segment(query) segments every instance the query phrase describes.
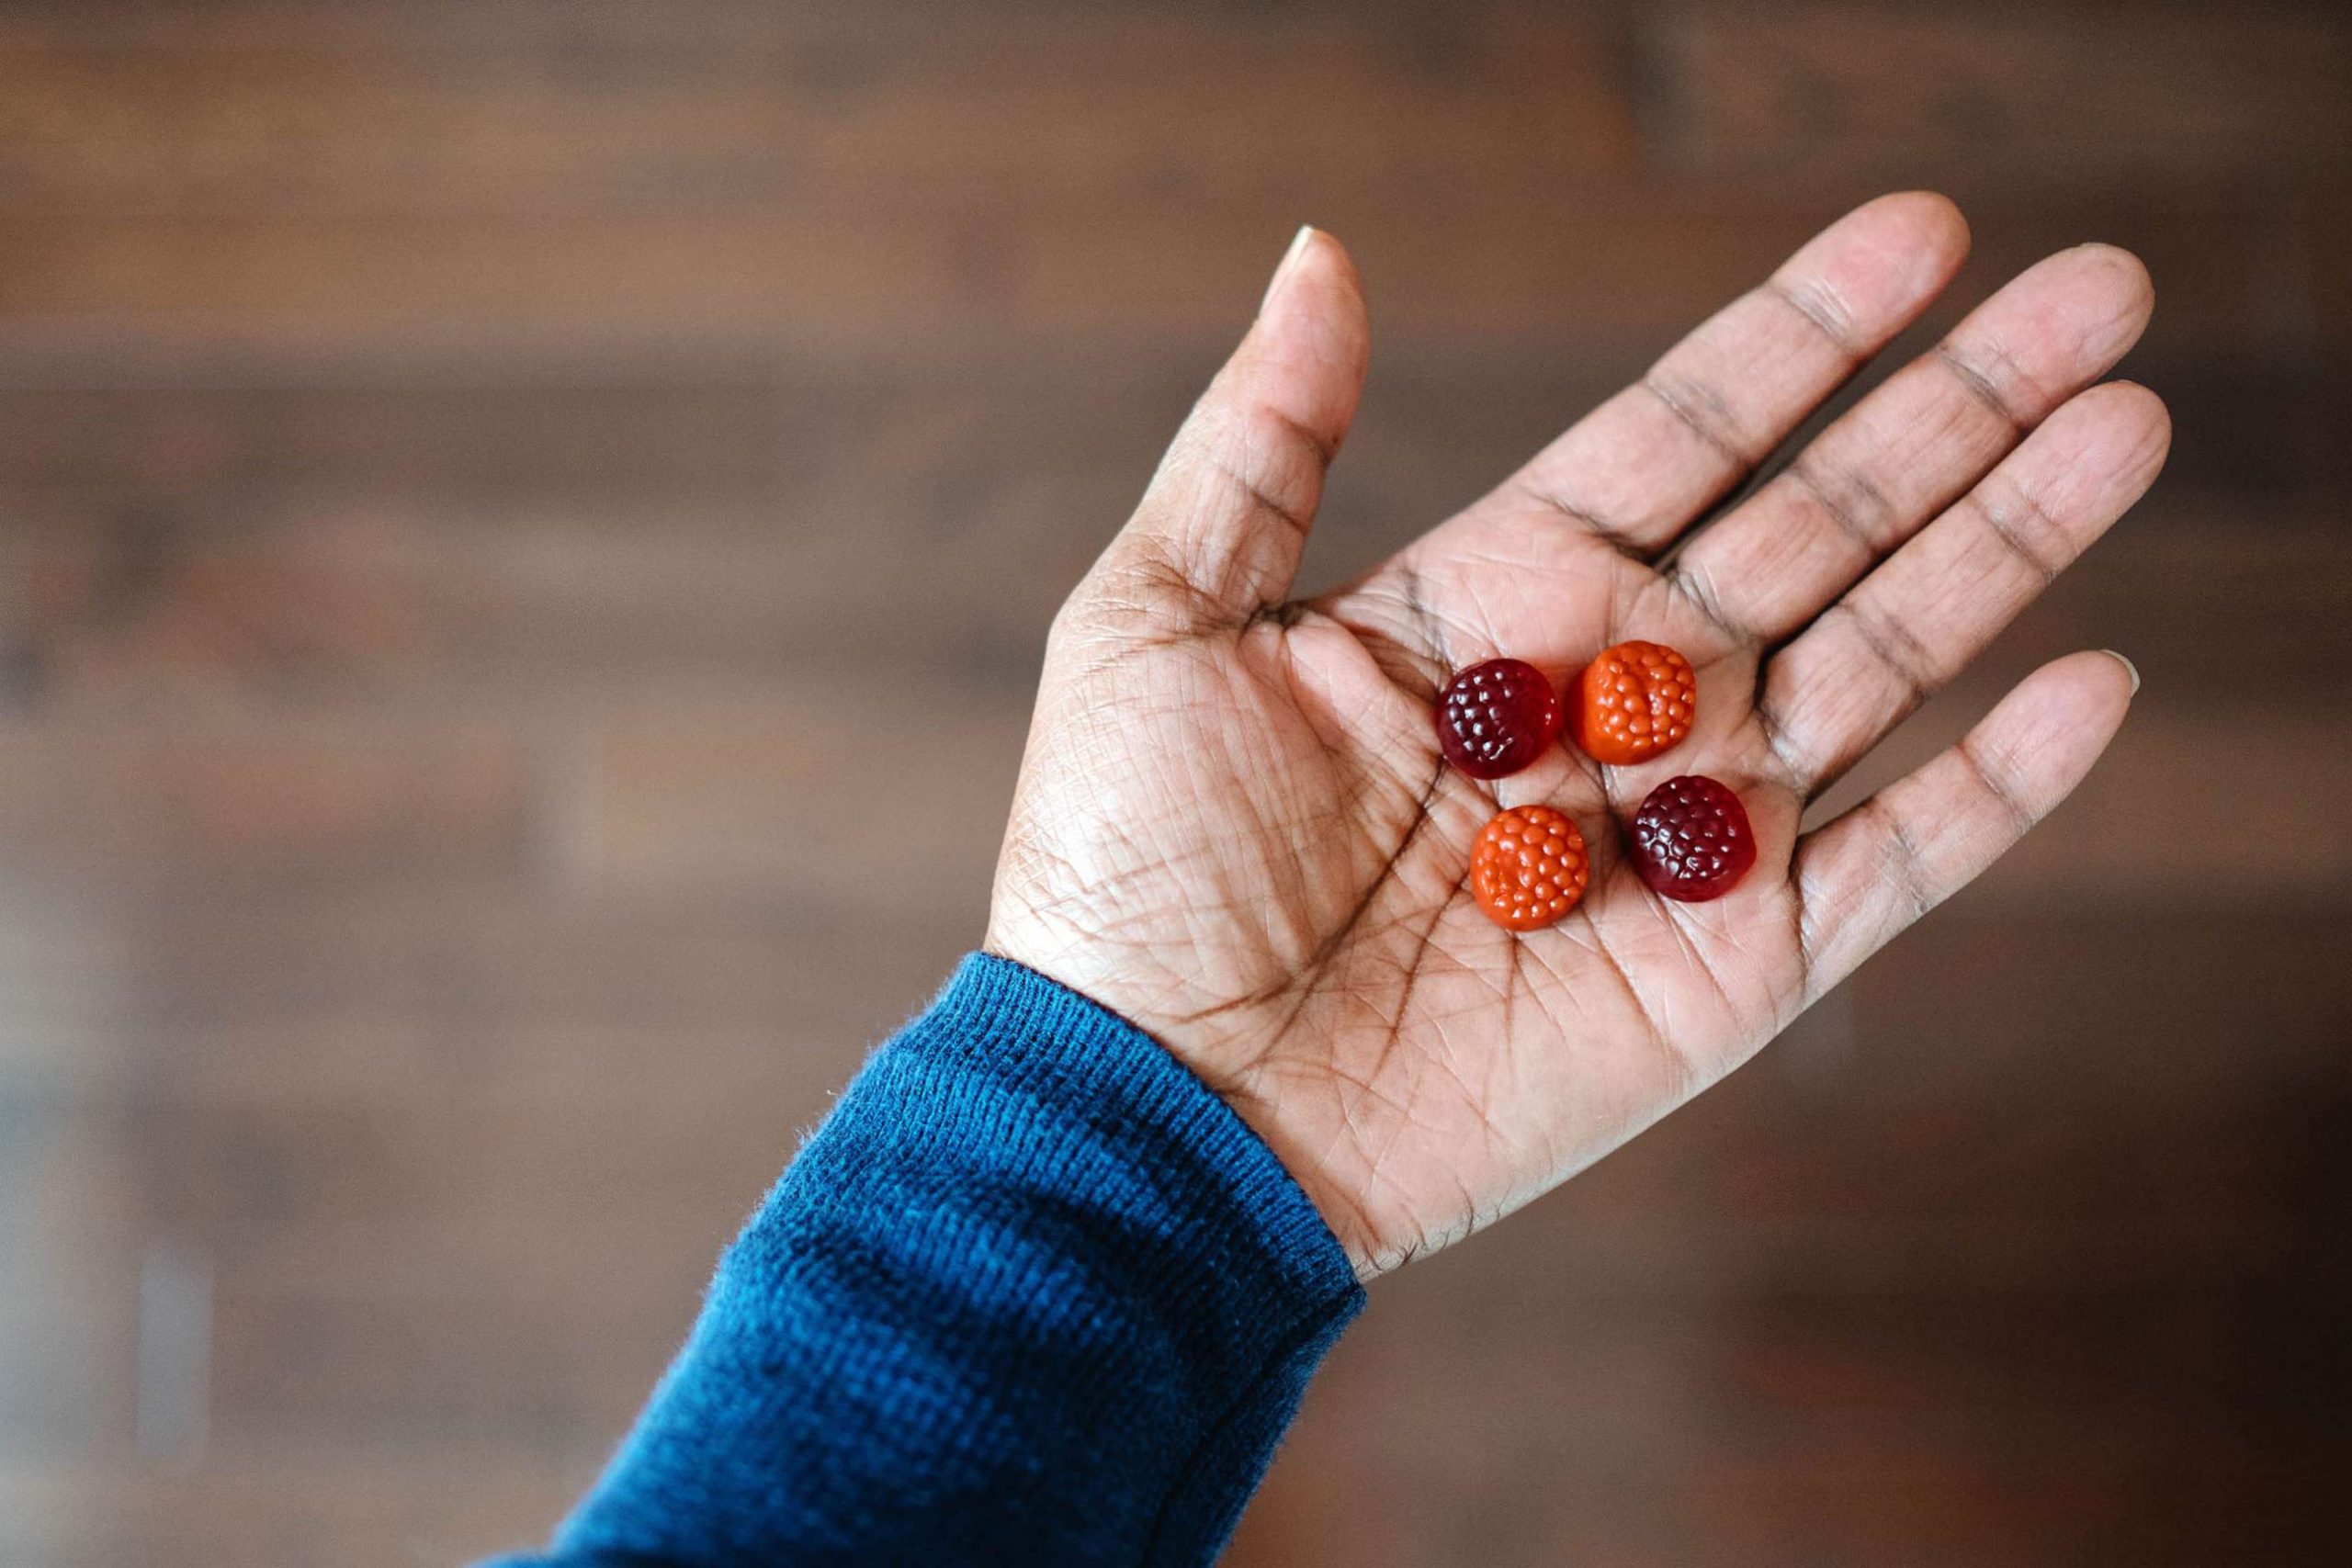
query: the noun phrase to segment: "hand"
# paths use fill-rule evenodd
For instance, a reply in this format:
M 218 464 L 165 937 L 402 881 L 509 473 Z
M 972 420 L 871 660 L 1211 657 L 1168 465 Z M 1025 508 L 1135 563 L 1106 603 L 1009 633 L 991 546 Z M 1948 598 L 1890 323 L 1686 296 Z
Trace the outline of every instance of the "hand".
M 1906 193 L 1872 201 L 1835 224 L 1487 495 L 1351 585 L 1314 600 L 1288 597 L 1328 466 L 1350 426 L 1365 371 L 1369 332 L 1356 275 L 1334 240 L 1306 231 L 1272 281 L 1256 322 L 1180 432 L 1136 513 L 1057 616 L 994 897 L 987 945 L 1097 999 L 1160 1040 L 1236 1107 L 1298 1179 L 1366 1278 L 1468 1234 L 1564 1180 L 1742 1063 L 1876 949 L 1989 865 L 2081 780 L 2120 724 L 2137 679 L 2118 657 L 2076 653 L 2029 676 L 1956 747 L 1833 822 L 1800 836 L 1801 810 L 1965 663 L 2148 488 L 2168 446 L 2164 406 L 2135 384 L 2092 385 L 2138 338 L 2153 305 L 2145 270 L 2127 253 L 2088 244 L 2030 268 L 1810 443 L 1782 472 L 1700 533 L 1685 533 L 1942 289 L 1966 252 L 1965 221 L 1943 197 Z M 1697 728 L 1679 747 L 1642 765 L 1604 769 L 1563 744 L 1520 775 L 1483 784 L 1442 764 L 1431 723 L 1432 694 L 1450 671 L 1507 653 L 1564 682 L 1601 647 L 1634 637 L 1678 647 L 1699 672 Z M 1740 793 L 1759 842 L 1754 871 L 1718 902 L 1677 905 L 1650 894 L 1626 860 L 1625 825 L 1652 785 L 1684 772 L 1713 775 Z M 1465 886 L 1472 838 L 1498 808 L 1539 801 L 1572 815 L 1589 841 L 1593 875 L 1584 902 L 1555 927 L 1516 936 L 1488 922 Z

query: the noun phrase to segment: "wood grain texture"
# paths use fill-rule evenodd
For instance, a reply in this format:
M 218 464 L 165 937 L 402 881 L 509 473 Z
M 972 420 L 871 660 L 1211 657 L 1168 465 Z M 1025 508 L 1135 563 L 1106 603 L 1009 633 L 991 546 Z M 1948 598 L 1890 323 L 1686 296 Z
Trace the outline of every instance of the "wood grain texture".
M 1976 250 L 1902 354 L 2037 255 L 2095 236 L 2141 252 L 2163 302 L 2126 369 L 2166 396 L 2180 433 L 2164 485 L 1838 796 L 1929 753 L 2038 661 L 2086 645 L 2122 648 L 2146 683 L 2112 756 L 2011 861 L 1881 956 L 1725 1086 L 1500 1230 L 1388 1280 L 1333 1359 L 1228 1558 L 1238 1565 L 2310 1563 L 2345 1558 L 2346 1313 L 2352 767 L 2352 250 L 2346 20 L 2324 6 L 2199 8 L 2097 0 L 1963 12 L 1847 2 L 1193 7 L 514 0 L 42 0 L 0 16 L 0 1559 L 38 1568 L 275 1568 L 455 1562 L 536 1540 L 595 1469 L 682 1333 L 714 1257 L 836 1089 L 975 939 L 1046 624 L 1121 518 L 1303 218 L 1341 234 L 1367 278 L 1379 346 L 1305 575 L 1341 581 L 1468 500 L 1838 211 L 1889 185 L 1939 184 L 1964 201 Z M 187 1422 L 159 1432 L 140 1303 L 162 1277 L 209 1357 Z
M 2200 8 L 2005 6 L 1959 12 L 1920 4 L 1862 7 L 1837 4 L 1761 5 L 1744 0 L 1700 0 L 1659 8 L 1645 29 L 1660 81 L 1658 113 L 1675 143 L 1702 164 L 1762 169 L 1795 161 L 1851 163 L 1872 170 L 1995 171 L 2012 180 L 2087 185 L 2142 175 L 2170 183 L 2204 178 L 2278 178 L 2313 168 L 2341 171 L 2346 155 L 2342 132 L 2352 95 L 2352 25 L 2326 7 L 2274 5 Z

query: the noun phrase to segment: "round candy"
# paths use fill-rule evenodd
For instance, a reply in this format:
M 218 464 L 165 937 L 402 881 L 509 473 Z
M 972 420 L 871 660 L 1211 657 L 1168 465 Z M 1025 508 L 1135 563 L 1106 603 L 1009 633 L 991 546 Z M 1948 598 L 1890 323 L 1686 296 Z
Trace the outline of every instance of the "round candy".
M 1662 897 L 1696 903 L 1719 897 L 1736 885 L 1756 862 L 1757 847 L 1745 808 L 1736 794 L 1722 783 L 1704 776 L 1683 774 L 1662 783 L 1645 798 L 1634 820 L 1631 858 L 1643 880 Z
M 1690 733 L 1695 710 L 1696 684 L 1690 665 L 1679 651 L 1664 645 L 1637 640 L 1624 642 L 1603 650 L 1578 674 L 1570 692 L 1567 722 L 1577 745 L 1596 761 L 1618 766 L 1641 761 L 1677 744 Z
M 1475 778 L 1495 779 L 1521 771 L 1539 758 L 1556 738 L 1562 722 L 1561 703 L 1547 679 L 1533 667 L 1515 659 L 1500 658 L 1476 664 L 1456 673 L 1440 694 L 1435 723 L 1442 752 L 1453 766 Z
M 1590 875 L 1586 843 L 1573 818 L 1547 806 L 1524 806 L 1504 811 L 1488 822 L 1476 837 L 1471 852 L 1470 878 L 1473 894 L 1481 909 L 1498 924 L 1518 932 L 1551 925 L 1569 912 L 1583 897 Z

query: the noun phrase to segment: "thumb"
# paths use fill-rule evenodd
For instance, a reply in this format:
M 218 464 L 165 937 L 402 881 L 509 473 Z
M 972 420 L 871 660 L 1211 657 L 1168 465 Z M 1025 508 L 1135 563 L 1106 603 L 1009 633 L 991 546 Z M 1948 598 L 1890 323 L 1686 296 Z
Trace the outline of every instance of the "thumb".
M 1152 620 L 1173 619 L 1190 629 L 1240 623 L 1287 596 L 1323 490 L 1325 474 L 1356 412 L 1366 367 L 1370 331 L 1357 276 L 1343 248 L 1329 235 L 1303 227 L 1271 280 L 1251 330 L 1198 401 L 1164 458 L 1134 515 L 1106 556 L 1106 564 L 1143 570 L 1132 578 L 1151 583 L 1147 608 Z

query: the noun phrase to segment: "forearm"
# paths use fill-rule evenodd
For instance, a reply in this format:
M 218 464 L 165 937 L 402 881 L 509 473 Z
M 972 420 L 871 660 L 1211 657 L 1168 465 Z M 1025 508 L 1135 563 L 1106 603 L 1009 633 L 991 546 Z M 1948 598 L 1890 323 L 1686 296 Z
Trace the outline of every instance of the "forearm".
M 914 1562 L 1205 1562 L 1229 1532 L 1319 1358 L 1363 1302 L 1346 1258 L 1305 1195 L 1231 1110 L 1156 1043 L 1083 998 L 1009 962 L 973 957 L 929 1010 L 876 1054 L 721 1263 L 699 1324 L 626 1446 L 541 1563 Z

